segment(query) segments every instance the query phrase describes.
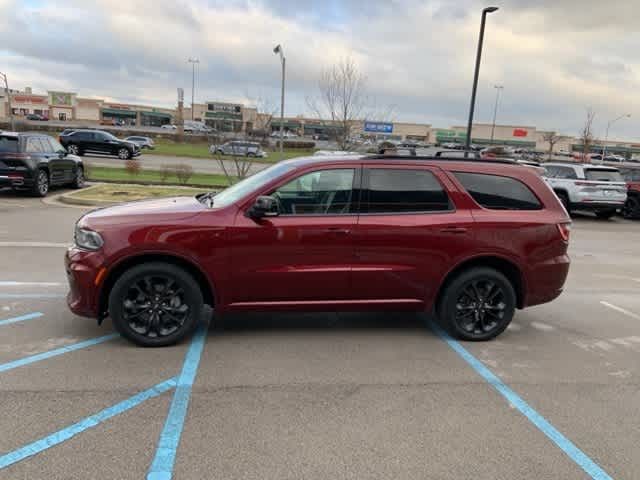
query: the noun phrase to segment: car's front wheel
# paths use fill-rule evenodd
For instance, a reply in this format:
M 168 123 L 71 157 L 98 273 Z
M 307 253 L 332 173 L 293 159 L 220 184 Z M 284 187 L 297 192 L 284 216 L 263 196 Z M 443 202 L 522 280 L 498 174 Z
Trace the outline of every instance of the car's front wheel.
M 84 171 L 83 167 L 79 165 L 76 169 L 76 171 L 74 179 L 72 183 L 72 187 L 76 189 L 80 189 L 84 187 L 85 183 L 85 180 Z
M 200 287 L 190 274 L 175 265 L 154 262 L 136 266 L 124 272 L 115 283 L 109 297 L 109 310 L 114 326 L 122 335 L 140 346 L 155 347 L 172 345 L 190 335 L 202 317 L 203 307 L 203 298 Z
M 516 296 L 513 285 L 503 274 L 493 269 L 484 267 L 476 267 L 463 272 L 455 278 L 446 286 L 439 303 L 438 314 L 445 327 L 456 337 L 464 340 L 479 341 L 488 340 L 494 338 L 505 330 L 514 316 L 516 305 Z
M 130 157 L 131 159 L 131 152 L 126 148 L 120 148 L 117 153 L 118 157 L 119 158 L 123 160 L 128 160 Z

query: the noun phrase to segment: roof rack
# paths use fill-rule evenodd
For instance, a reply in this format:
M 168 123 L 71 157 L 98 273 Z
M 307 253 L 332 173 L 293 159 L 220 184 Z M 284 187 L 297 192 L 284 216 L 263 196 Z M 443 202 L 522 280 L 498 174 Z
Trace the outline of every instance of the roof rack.
M 473 162 L 496 163 L 516 165 L 518 164 L 515 160 L 503 158 L 490 158 L 468 157 L 453 157 L 429 155 L 428 156 L 422 155 L 395 155 L 388 153 L 386 154 L 374 154 L 363 157 L 369 159 L 382 159 L 401 158 L 405 158 L 409 160 L 441 161 L 464 162 Z

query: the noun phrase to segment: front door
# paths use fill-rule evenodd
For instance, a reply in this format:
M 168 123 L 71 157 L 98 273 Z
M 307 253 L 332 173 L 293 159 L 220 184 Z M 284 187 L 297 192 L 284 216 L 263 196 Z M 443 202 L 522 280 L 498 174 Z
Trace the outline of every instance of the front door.
M 328 168 L 306 172 L 267 193 L 277 199 L 279 215 L 258 220 L 249 219 L 242 210 L 238 213 L 231 238 L 234 299 L 230 299 L 230 303 L 259 303 L 285 307 L 288 302 L 308 301 L 310 305 L 320 305 L 350 299 L 350 273 L 354 255 L 353 234 L 357 218 L 355 193 L 360 180 L 359 167 L 344 168 Z

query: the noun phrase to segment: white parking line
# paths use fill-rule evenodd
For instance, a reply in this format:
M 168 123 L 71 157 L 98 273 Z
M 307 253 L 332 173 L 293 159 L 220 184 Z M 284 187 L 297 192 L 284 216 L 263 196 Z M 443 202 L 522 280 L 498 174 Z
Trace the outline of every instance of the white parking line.
M 637 278 L 624 275 L 610 274 L 594 274 L 594 276 L 605 278 L 612 278 L 625 280 L 629 280 L 640 283 L 640 278 Z
M 538 330 L 545 331 L 552 331 L 556 328 L 552 326 L 541 322 L 536 322 L 534 321 L 529 324 L 533 327 Z
M 30 241 L 22 242 L 15 242 L 5 241 L 0 243 L 0 247 L 13 247 L 36 248 L 66 248 L 70 246 L 70 243 L 65 243 L 43 242 L 28 242 Z
M 41 286 L 45 287 L 56 286 L 60 286 L 64 284 L 57 282 L 29 282 L 7 281 L 0 281 L 0 287 L 10 287 L 33 286 Z
M 600 301 L 600 305 L 601 304 L 620 313 L 621 313 L 637 320 L 640 320 L 640 315 L 605 301 Z

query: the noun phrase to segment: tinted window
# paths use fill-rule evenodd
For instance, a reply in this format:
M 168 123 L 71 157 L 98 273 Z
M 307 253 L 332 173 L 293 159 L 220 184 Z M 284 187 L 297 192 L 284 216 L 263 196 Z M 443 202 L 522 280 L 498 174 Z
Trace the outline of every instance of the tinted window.
M 431 172 L 424 170 L 418 170 L 370 169 L 368 173 L 368 188 L 366 192 L 367 206 L 365 211 L 369 213 L 392 213 L 446 211 L 451 207 L 448 196 L 438 181 Z
M 613 182 L 622 182 L 624 181 L 622 177 L 618 171 L 601 169 L 585 169 L 585 179 L 592 181 Z
M 543 208 L 539 201 L 533 193 L 525 184 L 514 178 L 485 174 L 454 172 L 455 176 L 478 204 L 488 209 L 509 210 L 537 210 Z
M 640 181 L 640 169 L 629 169 L 627 170 L 621 170 L 621 174 L 626 181 L 632 181 L 637 182 L 635 181 Z
M 29 137 L 26 142 L 25 152 L 29 153 L 42 153 L 44 150 L 39 138 L 37 137 Z
M 12 137 L 0 136 L 0 152 L 7 153 L 18 153 L 19 149 L 19 142 L 17 137 Z
M 76 132 L 71 135 L 72 140 L 85 141 L 89 141 L 93 139 L 94 137 L 94 133 L 92 132 Z
M 550 166 L 546 168 L 549 173 L 549 177 L 561 179 L 578 179 L 577 175 L 574 169 L 570 167 L 560 166 Z
M 275 190 L 272 194 L 278 201 L 280 215 L 309 214 L 342 214 L 351 212 L 353 192 L 354 169 L 334 169 L 317 171 L 303 175 Z

